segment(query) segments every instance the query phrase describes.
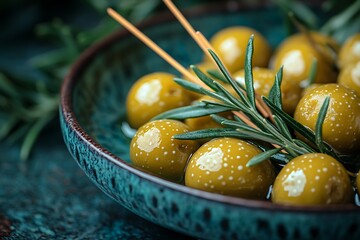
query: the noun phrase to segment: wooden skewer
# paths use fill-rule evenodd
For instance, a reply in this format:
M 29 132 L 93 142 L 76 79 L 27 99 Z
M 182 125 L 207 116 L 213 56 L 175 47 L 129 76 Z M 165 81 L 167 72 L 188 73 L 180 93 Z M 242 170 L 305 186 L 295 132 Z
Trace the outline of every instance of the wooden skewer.
M 240 118 L 241 120 L 249 126 L 255 129 L 259 129 L 258 126 L 255 125 L 243 112 L 239 112 L 233 111 L 233 114 Z
M 166 52 L 133 25 L 114 10 L 110 8 L 107 9 L 108 14 L 134 35 L 146 45 L 177 70 L 187 78 L 191 81 L 198 84 L 203 87 L 207 87 L 206 85 L 192 74 L 185 68 L 174 59 Z
M 171 0 L 163 0 L 163 1 L 165 4 L 177 19 L 186 30 L 193 39 L 203 51 L 211 60 L 212 58 L 209 52 L 208 53 L 208 48 L 204 47 L 204 46 L 201 41 L 196 34 L 196 31 L 184 16 L 174 4 Z

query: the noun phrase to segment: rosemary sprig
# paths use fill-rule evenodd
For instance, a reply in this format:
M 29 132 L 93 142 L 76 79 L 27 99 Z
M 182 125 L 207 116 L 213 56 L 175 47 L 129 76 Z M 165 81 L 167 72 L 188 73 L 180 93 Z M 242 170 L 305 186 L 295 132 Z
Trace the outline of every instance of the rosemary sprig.
M 253 140 L 256 145 L 263 149 L 264 143 L 269 143 L 277 147 L 275 148 L 267 148 L 262 154 L 258 155 L 249 161 L 249 166 L 259 163 L 281 152 L 286 156 L 282 161 L 283 165 L 290 159 L 303 154 L 315 152 L 323 152 L 339 158 L 331 147 L 322 141 L 322 126 L 329 103 L 330 99 L 326 98 L 320 112 L 315 134 L 307 128 L 303 126 L 282 110 L 281 95 L 281 90 L 282 68 L 277 72 L 273 87 L 271 89 L 269 98 L 263 97 L 265 103 L 269 106 L 273 113 L 274 123 L 263 117 L 260 112 L 256 109 L 254 102 L 255 91 L 253 85 L 251 60 L 253 52 L 253 37 L 250 37 L 248 44 L 245 62 L 245 68 L 247 72 L 245 75 L 245 90 L 246 94 L 243 93 L 238 83 L 234 81 L 214 52 L 209 50 L 224 77 L 237 93 L 234 96 L 216 80 L 212 79 L 193 66 L 194 71 L 197 75 L 212 91 L 184 80 L 176 79 L 177 83 L 189 90 L 216 98 L 221 103 L 206 102 L 199 103 L 192 106 L 183 107 L 160 114 L 156 119 L 165 118 L 174 119 L 182 119 L 209 115 L 216 121 L 223 125 L 224 128 L 209 129 L 201 130 L 175 135 L 175 138 L 182 139 L 189 139 L 208 138 L 228 136 L 242 139 Z M 248 125 L 235 116 L 233 120 L 221 117 L 215 114 L 226 111 L 237 111 L 241 112 L 251 119 L 257 128 Z M 294 134 L 295 131 L 301 134 L 317 148 L 315 149 L 303 141 L 296 138 Z
M 322 128 L 330 101 L 330 97 L 328 95 L 324 100 L 324 102 L 319 112 L 318 118 L 315 127 L 315 140 L 316 144 L 319 148 L 322 153 L 326 153 L 326 148 L 323 143 L 322 134 Z

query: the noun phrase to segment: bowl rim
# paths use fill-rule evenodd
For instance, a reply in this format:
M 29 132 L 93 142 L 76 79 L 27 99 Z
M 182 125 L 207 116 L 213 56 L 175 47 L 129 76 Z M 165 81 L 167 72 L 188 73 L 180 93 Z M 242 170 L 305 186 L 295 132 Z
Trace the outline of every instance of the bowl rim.
M 168 181 L 151 174 L 138 169 L 115 155 L 95 141 L 80 125 L 73 109 L 73 90 L 76 85 L 78 77 L 82 75 L 88 65 L 96 58 L 97 54 L 109 48 L 118 41 L 133 36 L 128 31 L 122 29 L 113 33 L 86 49 L 78 58 L 68 72 L 63 81 L 60 94 L 60 109 L 64 119 L 69 128 L 75 133 L 79 139 L 93 151 L 105 159 L 139 177 L 148 181 L 166 188 L 210 201 L 246 208 L 260 209 L 269 211 L 294 212 L 303 213 L 303 212 L 319 214 L 360 212 L 360 208 L 353 204 L 342 204 L 322 206 L 317 205 L 311 206 L 302 206 L 277 204 L 270 201 L 247 199 L 217 194 L 191 188 L 181 184 Z M 208 4 L 186 9 L 183 12 L 186 17 L 201 17 L 210 13 L 233 12 L 240 12 L 250 8 L 253 10 L 260 8 L 240 3 L 230 5 L 229 4 Z M 158 24 L 164 24 L 177 21 L 170 12 L 163 12 L 136 25 L 142 30 L 152 27 Z

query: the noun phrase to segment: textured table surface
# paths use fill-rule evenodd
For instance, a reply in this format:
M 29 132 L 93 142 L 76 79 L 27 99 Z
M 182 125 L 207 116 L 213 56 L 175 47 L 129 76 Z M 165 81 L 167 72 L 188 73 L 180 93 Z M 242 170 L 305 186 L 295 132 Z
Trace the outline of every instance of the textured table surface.
M 69 154 L 63 142 L 59 127 L 55 124 L 42 135 L 33 152 L 30 159 L 25 162 L 19 161 L 19 146 L 10 146 L 5 143 L 0 144 L 0 239 L 189 239 L 189 237 L 175 233 L 144 220 L 133 214 L 115 202 L 102 192 L 88 179 Z

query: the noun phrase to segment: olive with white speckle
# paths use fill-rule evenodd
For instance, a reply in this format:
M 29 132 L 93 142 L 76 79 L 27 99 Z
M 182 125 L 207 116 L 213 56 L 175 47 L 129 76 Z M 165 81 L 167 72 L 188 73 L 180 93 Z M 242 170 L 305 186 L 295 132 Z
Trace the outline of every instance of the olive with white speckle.
M 275 175 L 273 167 L 269 160 L 263 162 L 254 166 L 248 167 L 246 165 L 251 158 L 262 152 L 259 148 L 245 141 L 233 138 L 218 138 L 210 141 L 201 146 L 192 156 L 186 169 L 185 178 L 185 185 L 194 188 L 210 192 L 239 197 L 253 199 L 265 199 L 267 195 L 270 186 L 275 179 Z
M 147 123 L 140 127 L 133 138 L 130 145 L 130 158 L 133 164 L 154 174 L 165 179 L 178 182 L 182 180 L 184 175 L 185 167 L 191 154 L 198 148 L 198 142 L 191 140 L 180 140 L 173 138 L 174 135 L 184 133 L 189 131 L 189 127 L 180 121 L 172 120 L 155 120 Z
M 341 69 L 337 82 L 337 83 L 355 91 L 360 98 L 360 60 L 357 62 L 348 64 Z
M 175 75 L 163 72 L 156 72 L 145 75 L 135 82 L 135 83 L 131 88 L 127 96 L 126 103 L 127 117 L 129 125 L 134 128 L 138 128 L 150 120 L 157 115 L 171 109 L 191 104 L 191 97 L 189 92 L 174 82 Z
M 245 60 L 245 55 L 248 42 L 251 35 L 254 34 L 254 52 L 252 62 L 253 66 L 266 67 L 268 63 L 271 56 L 271 48 L 266 38 L 260 33 L 254 29 L 242 26 L 232 26 L 224 29 L 216 33 L 210 40 L 211 45 L 213 46 L 214 50 L 218 55 L 230 72 L 235 72 L 240 70 L 244 68 Z
M 360 61 L 360 33 L 357 33 L 353 35 L 348 37 L 342 46 L 339 52 L 338 61 L 338 65 L 342 68 L 346 67 L 349 64 L 354 63 Z
M 360 98 L 352 91 L 338 84 L 324 84 L 307 91 L 306 93 L 302 98 L 296 108 L 294 115 L 295 120 L 308 127 L 314 131 L 321 107 L 326 96 L 330 96 L 330 101 L 326 116 L 323 125 L 323 140 L 329 144 L 338 151 L 343 154 L 350 154 L 358 151 L 360 144 Z
M 353 201 L 354 193 L 350 179 L 345 168 L 335 159 L 329 155 L 318 153 L 312 153 L 308 154 L 302 155 L 291 160 L 280 172 L 276 178 L 272 191 L 272 201 L 275 203 L 293 205 L 323 205 L 349 203 Z

